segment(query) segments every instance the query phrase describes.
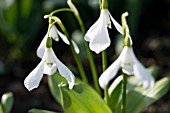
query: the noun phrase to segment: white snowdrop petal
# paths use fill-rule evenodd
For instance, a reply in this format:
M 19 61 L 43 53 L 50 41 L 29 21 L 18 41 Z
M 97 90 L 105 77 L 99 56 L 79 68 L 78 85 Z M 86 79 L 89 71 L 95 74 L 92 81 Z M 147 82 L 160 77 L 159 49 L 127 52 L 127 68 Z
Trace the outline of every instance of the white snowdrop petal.
M 55 55 L 55 61 L 57 65 L 58 69 L 58 70 L 61 75 L 62 76 L 68 81 L 69 85 L 69 89 L 72 89 L 74 85 L 75 78 L 73 74 L 61 61 L 56 57 L 54 51 L 53 53 L 52 53 L 54 57 Z
M 56 41 L 60 41 L 59 40 L 57 29 L 55 25 L 52 25 L 51 29 L 49 34 L 51 38 L 52 38 Z M 50 28 L 50 25 L 49 26 Z
M 54 57 L 55 57 L 53 54 L 54 52 L 52 48 L 46 48 L 45 51 L 44 56 L 46 64 L 47 63 L 54 63 L 55 61 Z
M 118 32 L 122 34 L 123 36 L 123 30 L 121 25 L 114 19 L 110 13 L 109 11 L 109 13 L 110 17 L 114 25 Z M 132 46 L 133 43 L 130 35 L 129 33 L 129 36 L 130 40 Z
M 111 30 L 111 22 L 108 9 L 103 9 L 104 13 L 106 17 L 107 28 L 108 26 Z
M 58 34 L 61 38 L 66 44 L 70 45 L 70 43 L 67 37 L 65 37 L 67 36 L 62 33 L 57 29 L 57 32 Z
M 132 49 L 131 52 L 132 50 L 132 56 L 134 60 L 134 74 L 137 79 L 140 80 L 143 85 L 143 86 L 145 89 L 149 88 L 153 86 L 155 82 L 153 77 L 152 76 L 140 62 L 139 62 L 134 53 Z
M 122 60 L 122 65 L 121 63 L 122 70 L 125 74 L 130 75 L 134 74 L 133 73 L 133 66 L 134 62 L 131 54 L 131 47 L 129 47 L 125 46 L 124 49 L 125 50 L 124 54 L 124 58 Z
M 107 29 L 107 25 L 105 13 L 104 11 L 101 11 L 101 14 L 98 21 L 99 23 L 97 25 L 95 29 L 96 29 L 96 31 L 90 34 L 93 34 L 93 38 L 90 40 L 90 44 L 89 45 L 91 50 L 97 53 L 97 54 L 104 50 L 108 47 L 109 47 L 109 46 L 111 42 L 109 36 L 108 30 Z
M 55 62 L 55 55 L 53 54 L 54 52 L 52 48 L 46 48 L 45 52 L 44 56 L 45 54 L 44 59 L 45 59 L 44 68 L 44 74 L 53 75 L 56 71 L 57 70 L 57 66 Z
M 118 60 L 114 60 L 116 61 L 112 63 L 102 74 L 99 79 L 99 85 L 102 86 L 100 87 L 104 89 L 111 79 L 113 79 L 117 73 L 121 65 L 122 61 L 126 56 L 127 50 L 128 52 L 128 47 L 125 46 L 122 51 L 120 55 L 117 59 Z
M 152 87 L 154 84 L 154 80 L 152 76 L 144 67 L 139 61 L 135 61 L 134 68 L 134 74 L 137 78 L 137 79 L 141 80 L 142 83 L 144 88 L 146 89 Z
M 58 68 L 59 73 L 67 80 L 69 84 L 69 88 L 72 89 L 74 85 L 74 82 L 75 78 L 71 71 L 60 61 L 59 60 L 56 56 L 56 60 Z
M 41 80 L 43 76 L 44 66 L 44 61 L 42 60 L 32 72 L 28 75 L 24 81 L 25 88 L 26 87 L 29 91 L 33 90 L 33 89 L 38 87 Z
M 100 22 L 100 16 L 99 18 L 89 29 L 85 35 L 84 38 L 86 41 L 90 42 L 91 39 L 95 37 L 96 33 L 98 30 L 98 25 Z
M 44 74 L 51 75 L 53 75 L 57 70 L 57 65 L 55 63 L 49 64 L 45 63 L 44 66 Z
M 41 42 L 39 47 L 38 48 L 36 52 L 37 56 L 42 59 L 43 58 L 46 46 L 46 42 L 48 37 L 46 34 L 45 36 Z
M 119 33 L 123 34 L 122 26 L 114 19 L 110 13 L 109 11 L 109 15 L 114 25 L 118 32 L 121 32 Z
M 99 78 L 99 84 L 102 89 L 105 89 L 106 85 L 108 84 L 110 80 L 114 78 L 120 67 L 121 61 L 122 60 L 118 58 L 118 59 L 107 68 L 108 69 L 104 71 Z
M 71 40 L 73 44 L 75 50 L 78 55 L 80 51 L 78 45 L 72 40 Z

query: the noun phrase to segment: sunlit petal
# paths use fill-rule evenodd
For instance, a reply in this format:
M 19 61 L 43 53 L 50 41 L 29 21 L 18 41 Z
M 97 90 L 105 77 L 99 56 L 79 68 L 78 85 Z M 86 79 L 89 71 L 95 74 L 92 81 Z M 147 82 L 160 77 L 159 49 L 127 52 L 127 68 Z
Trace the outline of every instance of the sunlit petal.
M 95 29 L 96 29 L 95 32 L 91 32 L 91 35 L 94 37 L 90 40 L 90 44 L 89 45 L 91 50 L 97 53 L 97 54 L 104 50 L 109 46 L 111 42 L 109 36 L 109 34 L 107 28 L 106 16 L 105 15 L 104 17 L 105 13 L 102 9 L 101 12 L 101 14 L 99 18 L 98 23 Z
M 134 62 L 131 54 L 131 49 L 133 48 L 125 46 L 123 50 L 125 55 L 124 54 L 124 58 L 122 60 L 122 65 L 121 63 L 122 70 L 125 74 L 130 75 L 134 74 L 133 73 L 133 66 Z
M 57 65 L 58 69 L 58 70 L 61 75 L 62 76 L 68 81 L 69 85 L 69 89 L 72 89 L 74 85 L 74 82 L 75 78 L 73 74 L 61 61 L 56 57 L 54 51 L 53 54 L 55 57 L 55 61 Z
M 80 51 L 78 45 L 72 40 L 71 40 L 73 44 L 75 50 L 78 55 Z
M 45 50 L 44 59 L 45 57 L 45 62 L 48 63 L 54 63 L 55 61 L 54 57 L 55 57 L 53 54 L 54 52 L 52 48 L 46 48 Z
M 39 47 L 38 48 L 36 53 L 38 57 L 42 59 L 43 58 L 46 46 L 46 42 L 48 37 L 46 34 L 45 36 L 41 42 Z
M 44 68 L 44 74 L 53 75 L 56 71 L 57 70 L 57 66 L 55 62 L 55 55 L 53 54 L 54 52 L 52 48 L 46 48 L 45 52 L 44 56 L 45 54 L 44 59 L 45 59 Z
M 103 88 L 104 89 L 111 79 L 113 79 L 117 73 L 122 63 L 122 60 L 126 57 L 126 53 L 128 50 L 128 48 L 126 47 L 124 47 L 120 55 L 115 62 L 112 63 L 102 74 L 99 79 L 99 83 L 102 89 Z
M 102 9 L 104 12 L 104 16 L 106 16 L 106 19 L 107 27 L 111 28 L 111 22 L 108 9 Z
M 43 76 L 44 66 L 44 61 L 42 60 L 32 72 L 28 75 L 24 81 L 25 88 L 26 87 L 29 91 L 33 90 L 33 89 L 38 87 L 41 80 Z
M 45 63 L 44 66 L 44 74 L 51 75 L 52 75 L 57 71 L 57 67 L 56 63 L 53 63 L 49 64 Z
M 149 88 L 153 86 L 155 82 L 153 77 L 152 76 L 146 69 L 138 60 L 134 54 L 132 49 L 132 51 L 134 62 L 134 74 L 138 81 L 139 80 L 140 81 L 145 89 Z
M 67 36 L 62 33 L 57 29 L 57 32 L 58 34 L 65 43 L 69 45 L 70 43 L 67 37 L 65 37 Z
M 97 31 L 98 33 L 98 26 L 100 25 L 98 25 L 100 22 L 100 16 L 99 18 L 89 29 L 85 35 L 84 39 L 89 42 L 91 39 L 95 37 L 96 33 Z
M 50 34 L 49 32 L 50 37 L 54 39 L 55 41 L 59 41 L 58 33 L 57 30 L 58 30 L 55 25 L 52 25 L 51 29 L 50 30 Z M 49 26 L 50 26 L 50 25 L 49 24 Z
M 114 19 L 110 13 L 109 11 L 109 13 L 110 17 L 115 27 L 119 33 L 123 34 L 123 30 L 121 25 Z M 129 37 L 131 42 L 131 46 L 133 44 L 130 34 Z
M 106 85 L 108 84 L 110 80 L 114 78 L 120 67 L 121 61 L 121 59 L 119 58 L 107 68 L 108 69 L 104 71 L 101 75 L 99 79 L 99 84 L 101 88 L 105 89 Z
M 119 33 L 123 34 L 123 31 L 121 25 L 114 19 L 110 13 L 109 11 L 109 15 L 114 25 L 118 32 L 121 32 Z

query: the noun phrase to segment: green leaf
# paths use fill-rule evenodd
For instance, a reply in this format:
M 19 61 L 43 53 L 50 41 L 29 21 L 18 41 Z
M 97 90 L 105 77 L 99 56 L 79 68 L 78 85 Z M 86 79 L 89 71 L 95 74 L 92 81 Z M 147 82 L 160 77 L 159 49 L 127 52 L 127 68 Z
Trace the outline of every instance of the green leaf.
M 147 67 L 148 72 L 150 72 L 153 76 L 155 79 L 156 79 L 160 69 L 159 68 L 158 66 L 154 65 L 150 66 L 148 69 Z
M 4 11 L 4 15 L 6 22 L 10 23 L 12 26 L 16 26 L 17 25 L 18 13 L 18 1 L 15 0 L 10 6 L 11 7 L 7 7 Z M 3 5 L 5 5 L 4 3 Z
M 45 110 L 39 109 L 32 109 L 27 112 L 29 113 L 63 113 L 61 112 L 57 112 Z
M 10 113 L 10 112 L 12 108 L 14 99 L 13 98 L 13 94 L 10 92 L 6 92 L 8 93 L 3 94 L 2 99 L 1 97 L 2 108 L 4 112 L 5 113 Z
M 109 88 L 109 100 L 108 104 L 112 110 L 113 112 L 116 108 L 117 110 L 118 103 L 120 102 L 121 96 L 121 89 L 122 81 L 121 83 L 122 79 L 122 76 L 120 76 L 116 78 Z
M 94 90 L 89 86 L 83 83 L 77 83 L 72 90 L 68 89 L 68 87 L 61 87 L 62 94 L 63 98 L 63 102 L 62 102 L 64 109 L 65 113 L 112 113 L 108 106 L 105 103 L 95 90 Z
M 54 75 L 50 76 L 48 76 L 48 83 L 50 90 L 50 91 L 52 95 L 55 99 L 55 100 L 61 104 L 61 93 L 59 88 L 58 85 L 63 82 L 63 83 L 67 83 L 66 79 L 62 77 L 59 73 L 55 73 Z
M 21 3 L 21 7 L 22 11 L 21 9 L 21 15 L 24 17 L 28 17 L 30 13 L 32 8 L 33 0 L 22 0 Z
M 127 95 L 126 106 L 126 113 L 138 113 L 140 112 L 147 107 L 159 99 L 167 93 L 170 88 L 170 77 L 165 77 L 156 82 L 154 86 L 152 88 L 145 90 L 147 89 L 143 89 L 143 87 L 137 86 L 132 89 L 128 91 Z M 119 113 L 120 111 L 120 105 L 121 107 L 120 103 L 121 104 L 120 102 L 119 105 L 115 111 L 115 113 Z
M 0 113 L 4 113 L 3 110 L 1 103 L 0 104 Z

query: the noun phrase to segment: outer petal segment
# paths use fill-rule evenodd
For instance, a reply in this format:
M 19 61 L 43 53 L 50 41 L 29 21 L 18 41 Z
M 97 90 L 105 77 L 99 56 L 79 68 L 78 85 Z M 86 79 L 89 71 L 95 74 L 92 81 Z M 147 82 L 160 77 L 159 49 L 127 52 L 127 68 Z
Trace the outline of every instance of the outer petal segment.
M 107 28 L 107 24 L 108 20 L 107 21 L 107 16 L 106 16 L 108 12 L 106 11 L 108 10 L 101 10 L 101 13 L 99 18 L 90 28 L 87 32 L 85 36 L 85 40 L 90 42 L 89 47 L 90 45 L 90 49 L 98 54 L 99 53 L 104 50 L 109 46 L 111 41 L 110 40 Z
M 130 50 L 132 51 L 132 56 L 134 60 L 134 64 L 133 68 L 134 70 L 134 74 L 137 79 L 142 82 L 143 86 L 145 89 L 149 88 L 153 86 L 155 82 L 154 78 L 152 76 L 146 69 L 139 61 L 136 57 L 133 51 L 134 50 Z
M 43 76 L 44 66 L 44 61 L 42 60 L 32 72 L 28 75 L 24 81 L 24 84 L 26 88 L 30 91 L 33 89 L 38 87 L 41 80 Z
M 55 55 L 53 54 L 54 52 L 52 48 L 46 48 L 45 54 L 44 58 L 45 58 L 44 70 L 44 74 L 52 75 L 56 72 L 57 68 L 57 66 L 55 62 Z
M 38 57 L 42 59 L 43 58 L 46 46 L 46 42 L 48 37 L 46 34 L 45 36 L 41 42 L 39 48 L 38 46 L 37 52 L 36 52 Z
M 61 75 L 62 76 L 68 81 L 69 85 L 69 89 L 72 89 L 74 85 L 75 78 L 71 71 L 58 59 L 55 55 L 54 51 L 53 54 L 55 57 L 56 58 L 54 58 L 58 68 L 58 70 Z
M 110 80 L 114 78 L 116 74 L 120 67 L 121 61 L 121 60 L 119 57 L 115 62 L 111 64 L 112 65 L 108 67 L 106 71 L 103 72 L 99 79 L 99 84 L 101 87 L 101 88 L 105 89 L 106 85 L 108 84 Z

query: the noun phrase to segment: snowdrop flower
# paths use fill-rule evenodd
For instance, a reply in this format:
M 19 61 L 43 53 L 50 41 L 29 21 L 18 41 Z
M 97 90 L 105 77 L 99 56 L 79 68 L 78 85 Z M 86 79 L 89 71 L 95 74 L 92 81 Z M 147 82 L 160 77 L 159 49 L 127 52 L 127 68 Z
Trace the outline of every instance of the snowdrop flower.
M 30 91 L 33 90 L 33 89 L 38 87 L 41 80 L 43 76 L 43 74 L 52 75 L 58 70 L 62 77 L 63 76 L 67 80 L 69 84 L 69 88 L 72 89 L 74 85 L 74 80 L 75 78 L 71 71 L 57 58 L 52 48 L 45 48 L 45 52 L 40 63 L 37 66 L 26 78 L 24 81 L 24 84 L 26 88 Z
M 51 26 L 51 24 L 49 24 L 49 28 L 50 26 L 51 28 L 50 30 L 49 33 L 49 37 L 55 40 L 55 41 L 59 41 L 59 35 L 63 41 L 68 45 L 70 45 L 70 43 L 67 37 L 57 29 L 55 25 L 52 25 L 52 28 Z M 40 45 L 37 50 L 37 56 L 41 58 L 42 58 L 43 54 L 44 56 L 45 48 L 47 46 L 45 46 L 47 38 L 48 38 L 48 33 L 47 33 L 40 44 Z M 73 44 L 75 50 L 77 54 L 79 53 L 79 49 L 76 43 L 72 40 L 71 40 Z
M 106 71 L 103 72 L 99 79 L 99 83 L 101 87 L 102 88 L 104 89 L 111 79 L 113 79 L 117 73 L 120 67 L 121 68 L 122 68 L 123 73 L 127 74 L 128 75 L 134 75 L 139 82 L 140 83 L 142 84 L 145 89 L 152 87 L 154 84 L 154 80 L 152 76 L 139 61 L 136 57 L 135 55 L 132 47 L 124 46 L 124 47 L 120 55 L 115 62 L 114 62 L 109 66 L 111 67 L 108 67 Z
M 119 33 L 123 34 L 123 31 L 121 26 L 111 15 L 108 9 L 101 9 L 100 16 L 98 20 L 91 26 L 85 35 L 84 39 L 89 42 L 89 46 L 91 50 L 97 53 L 97 54 L 104 50 L 108 47 L 109 47 L 111 42 L 110 39 L 109 34 L 107 28 L 107 27 L 111 28 L 111 21 L 112 21 L 115 27 Z M 130 36 L 129 37 L 131 40 Z M 132 44 L 132 41 L 131 42 Z

